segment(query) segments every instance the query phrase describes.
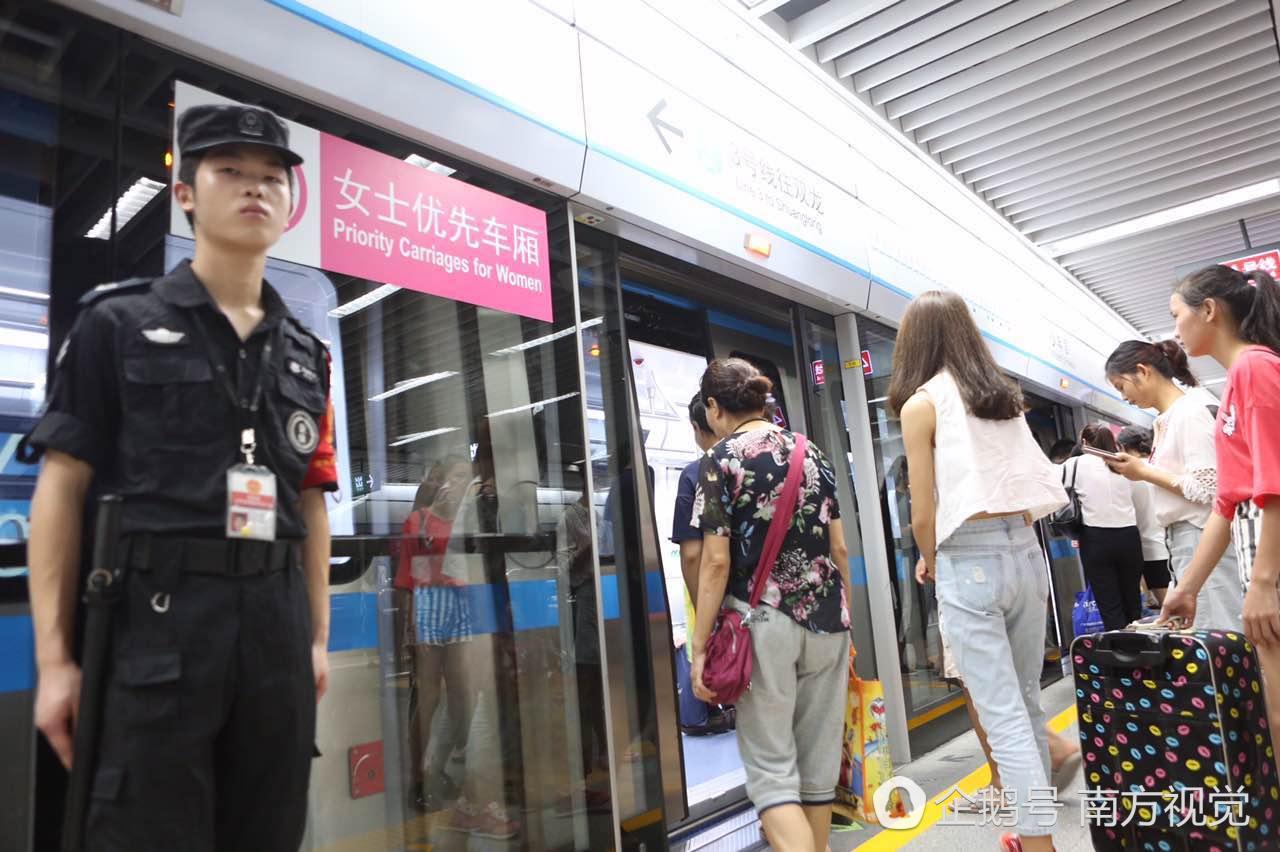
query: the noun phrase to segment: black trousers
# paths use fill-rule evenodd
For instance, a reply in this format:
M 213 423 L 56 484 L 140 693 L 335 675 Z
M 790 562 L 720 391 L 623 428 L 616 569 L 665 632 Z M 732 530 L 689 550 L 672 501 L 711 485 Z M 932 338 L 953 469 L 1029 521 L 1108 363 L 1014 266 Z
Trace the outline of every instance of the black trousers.
M 1143 577 L 1149 590 L 1155 591 L 1169 588 L 1172 578 L 1169 560 L 1153 560 L 1144 562 Z
M 1091 587 L 1106 630 L 1120 630 L 1141 616 L 1140 581 L 1143 573 L 1144 565 L 1140 534 L 1137 527 L 1108 528 L 1084 526 L 1079 538 L 1080 554 L 1085 579 Z
M 246 578 L 183 574 L 175 569 L 132 571 L 117 611 L 100 752 L 87 825 L 87 848 L 96 852 L 233 852 L 296 852 L 303 838 L 316 717 L 309 606 L 304 574 L 296 565 L 284 571 Z

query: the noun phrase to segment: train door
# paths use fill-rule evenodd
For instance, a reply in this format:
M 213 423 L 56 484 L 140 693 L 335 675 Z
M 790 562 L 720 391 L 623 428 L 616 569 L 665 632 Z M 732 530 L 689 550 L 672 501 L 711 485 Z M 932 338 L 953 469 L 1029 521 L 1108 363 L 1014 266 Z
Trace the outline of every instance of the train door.
M 825 383 L 825 369 L 839 370 L 833 318 L 754 290 L 748 307 L 740 296 L 745 285 L 579 227 L 577 252 L 584 324 L 611 301 L 604 293 L 611 282 L 616 289 L 616 321 L 604 310 L 599 346 L 588 353 L 588 404 L 594 455 L 627 458 L 603 476 L 616 478 L 621 464 L 633 464 L 645 475 L 629 477 L 636 485 L 635 521 L 641 534 L 629 557 L 620 557 L 621 542 L 616 542 L 614 563 L 600 571 L 618 573 L 617 588 L 645 588 L 645 623 L 629 634 L 606 623 L 606 651 L 610 693 L 619 697 L 638 688 L 634 675 L 644 669 L 653 680 L 639 679 L 639 688 L 652 695 L 656 705 L 648 712 L 635 701 L 615 701 L 612 711 L 621 800 L 635 761 L 658 773 L 635 785 L 636 805 L 663 800 L 665 831 L 680 831 L 745 803 L 745 778 L 727 708 L 704 708 L 714 724 L 680 713 L 681 693 L 687 689 L 687 648 L 694 617 L 681 572 L 680 544 L 671 541 L 681 472 L 700 458 L 687 412 L 705 366 L 714 357 L 741 357 L 753 362 L 774 381 L 778 424 L 805 431 L 827 451 L 842 474 L 841 495 L 856 587 L 866 585 L 850 478 L 847 473 L 848 443 L 839 382 Z M 869 621 L 864 601 L 855 616 L 866 636 L 854 631 L 860 650 L 872 659 Z M 651 724 L 656 756 L 636 751 L 636 733 Z M 644 720 L 625 719 L 621 708 L 629 702 Z M 613 420 L 614 412 L 630 417 L 625 425 Z M 599 391 L 593 390 L 593 372 L 599 373 Z M 594 467 L 599 490 L 602 468 Z
M 1045 677 L 1055 677 L 1066 673 L 1065 654 L 1073 637 L 1071 613 L 1076 594 L 1083 589 L 1083 574 L 1075 541 L 1055 534 L 1043 519 L 1036 527 L 1050 571 L 1049 597 L 1046 628 Z M 1033 434 L 1044 452 L 1057 462 L 1063 454 L 1065 442 L 1075 443 L 1074 413 L 1071 408 L 1023 389 L 1023 394 L 1027 407 L 1026 418 Z
M 669 643 L 678 698 L 676 718 L 684 776 L 684 809 L 692 818 L 742 802 L 745 778 L 732 725 L 733 708 L 701 706 L 688 692 L 688 653 L 694 619 L 681 568 L 680 544 L 672 539 L 677 491 L 682 473 L 701 458 L 689 420 L 689 405 L 698 388 L 702 372 L 711 358 L 738 357 L 751 361 L 774 381 L 775 419 L 782 427 L 803 429 L 805 419 L 796 367 L 796 348 L 787 305 L 779 304 L 775 310 L 728 310 L 718 304 L 711 289 L 635 253 L 626 252 L 621 255 L 622 295 L 631 371 L 634 377 L 643 450 L 653 483 L 653 506 L 671 627 Z M 677 813 L 667 815 L 671 827 L 686 821 Z

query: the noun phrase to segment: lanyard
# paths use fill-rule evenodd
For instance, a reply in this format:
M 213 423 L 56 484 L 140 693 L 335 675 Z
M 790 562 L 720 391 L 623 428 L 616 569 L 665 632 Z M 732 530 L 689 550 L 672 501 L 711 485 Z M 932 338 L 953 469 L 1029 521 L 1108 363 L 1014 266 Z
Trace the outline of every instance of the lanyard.
M 255 427 L 263 393 L 265 377 L 272 352 L 279 337 L 281 326 L 277 325 L 263 346 L 255 387 L 246 404 L 239 394 L 229 375 L 225 364 L 220 362 L 203 321 L 196 311 L 191 316 L 206 357 L 220 384 L 232 405 L 239 413 L 241 440 L 241 451 L 247 464 L 253 465 L 256 448 L 256 432 Z

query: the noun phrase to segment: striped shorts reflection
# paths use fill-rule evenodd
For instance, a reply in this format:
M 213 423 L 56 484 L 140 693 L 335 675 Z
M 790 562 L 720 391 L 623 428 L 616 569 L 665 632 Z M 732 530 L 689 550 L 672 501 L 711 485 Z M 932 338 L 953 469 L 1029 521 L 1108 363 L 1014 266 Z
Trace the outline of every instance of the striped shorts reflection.
M 414 591 L 415 639 L 418 644 L 443 645 L 469 640 L 473 635 L 470 602 L 465 588 L 453 586 L 417 586 Z

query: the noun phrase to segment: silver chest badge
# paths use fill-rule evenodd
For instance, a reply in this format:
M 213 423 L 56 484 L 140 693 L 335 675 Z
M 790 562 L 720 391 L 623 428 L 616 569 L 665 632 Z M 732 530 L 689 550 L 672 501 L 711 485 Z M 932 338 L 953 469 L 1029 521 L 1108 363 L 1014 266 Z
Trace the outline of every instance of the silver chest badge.
M 184 340 L 186 336 L 184 332 L 173 331 L 163 328 L 156 328 L 154 329 L 146 329 L 142 331 L 143 336 L 150 342 L 161 345 L 172 345 L 177 344 Z

